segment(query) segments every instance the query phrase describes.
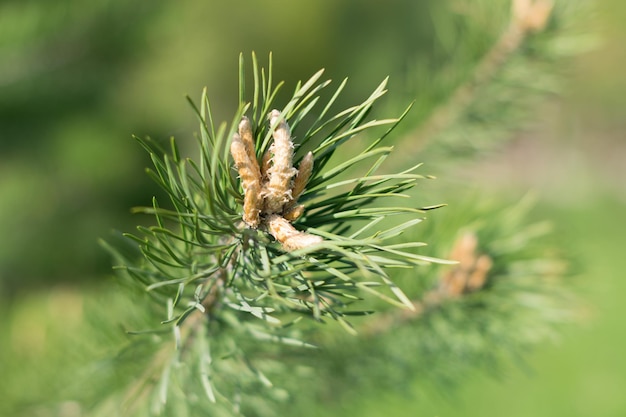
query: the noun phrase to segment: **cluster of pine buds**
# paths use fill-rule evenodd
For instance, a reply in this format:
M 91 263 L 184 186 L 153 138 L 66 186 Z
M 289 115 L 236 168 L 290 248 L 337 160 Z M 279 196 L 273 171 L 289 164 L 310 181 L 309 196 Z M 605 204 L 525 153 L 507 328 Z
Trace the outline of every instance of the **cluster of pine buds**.
M 524 32 L 538 32 L 544 29 L 550 17 L 554 4 L 554 0 L 513 0 L 512 7 L 513 22 Z
M 304 191 L 312 172 L 313 164 L 313 156 L 311 151 L 304 156 L 297 169 L 293 167 L 294 146 L 289 126 L 278 110 L 272 110 L 269 115 L 269 124 L 272 129 L 273 143 L 264 155 L 260 165 L 256 155 L 254 134 L 249 119 L 244 116 L 238 127 L 238 133 L 234 134 L 230 149 L 237 168 L 244 192 L 243 213 L 243 221 L 250 228 L 266 230 L 279 242 L 286 251 L 290 251 L 311 246 L 322 241 L 321 237 L 296 230 L 291 223 L 301 217 L 304 212 L 304 206 L 298 203 L 298 199 Z
M 448 297 L 458 297 L 464 294 L 480 290 L 486 283 L 489 272 L 493 265 L 492 259 L 487 255 L 478 253 L 478 240 L 476 236 L 470 232 L 461 236 L 455 243 L 449 258 L 459 262 L 457 266 L 442 277 L 439 289 L 440 293 Z

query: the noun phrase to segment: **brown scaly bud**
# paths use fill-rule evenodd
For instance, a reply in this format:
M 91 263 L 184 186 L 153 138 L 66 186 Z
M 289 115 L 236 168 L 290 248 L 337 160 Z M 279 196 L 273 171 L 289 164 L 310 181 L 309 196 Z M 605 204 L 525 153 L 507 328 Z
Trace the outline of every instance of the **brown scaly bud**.
M 312 152 L 308 152 L 301 161 L 299 165 L 297 173 L 293 183 L 291 201 L 286 205 L 286 209 L 292 207 L 297 203 L 298 199 L 304 191 L 307 184 L 310 178 L 312 172 L 313 166 L 313 156 Z
M 512 9 L 513 18 L 523 31 L 538 32 L 544 29 L 551 14 L 554 4 L 553 0 L 513 0 Z
M 455 244 L 451 253 L 450 258 L 459 262 L 457 266 L 442 277 L 439 289 L 444 296 L 454 298 L 466 293 L 478 290 L 484 286 L 486 282 L 488 274 L 492 266 L 492 260 L 488 255 L 477 255 L 478 241 L 474 234 L 468 233 L 459 238 Z
M 259 166 L 256 155 L 255 146 L 255 142 L 251 125 L 249 119 L 245 116 L 243 116 L 240 123 L 238 127 L 238 131 L 241 139 L 244 145 L 252 166 L 255 172 L 260 172 Z
M 471 269 L 475 260 L 475 253 L 477 249 L 478 243 L 476 235 L 472 233 L 465 233 L 456 241 L 451 252 L 450 257 L 452 259 L 459 262 L 457 269 L 467 270 Z
M 239 134 L 235 133 L 233 137 L 230 150 L 239 173 L 244 191 L 244 211 L 243 220 L 251 227 L 257 227 L 259 220 L 259 213 L 262 207 L 263 202 L 260 196 L 261 185 L 260 182 L 260 174 L 258 170 L 255 170 L 247 152 L 244 144 Z
M 289 221 L 279 215 L 273 214 L 266 219 L 266 223 L 270 234 L 279 242 L 286 251 L 292 251 L 308 247 L 322 242 L 324 240 L 321 237 L 298 231 L 293 227 Z
M 267 180 L 268 173 L 267 173 L 271 165 L 272 156 L 270 151 L 268 149 L 263 155 L 260 170 L 262 182 Z
M 475 291 L 481 288 L 485 285 L 487 279 L 487 275 L 493 265 L 493 262 L 489 256 L 485 255 L 481 255 L 476 261 L 473 271 L 467 280 L 466 287 L 467 291 Z
M 304 212 L 304 205 L 297 205 L 285 211 L 283 215 L 284 218 L 290 222 L 292 222 L 296 220 L 301 217 Z
M 267 170 L 268 180 L 265 197 L 265 209 L 267 213 L 276 213 L 281 212 L 283 207 L 291 198 L 290 181 L 297 171 L 292 167 L 293 151 L 293 144 L 289 127 L 284 119 L 278 122 L 281 115 L 278 110 L 273 110 L 270 114 L 270 125 L 274 127 L 273 136 L 274 142 L 269 149 L 273 153 L 272 162 L 272 166 Z
M 244 190 L 247 190 L 253 182 L 260 186 L 260 178 L 259 171 L 254 169 L 254 167 L 246 151 L 245 146 L 239 134 L 234 134 L 230 149 L 241 179 Z
M 526 18 L 526 26 L 529 31 L 535 32 L 539 32 L 543 30 L 546 26 L 553 9 L 554 5 L 553 1 L 549 0 L 536 0 L 530 12 Z
M 259 183 L 252 183 L 245 192 L 243 209 L 244 211 L 242 218 L 247 225 L 252 228 L 257 228 L 259 225 L 259 215 L 263 202 L 261 194 L 261 189 Z

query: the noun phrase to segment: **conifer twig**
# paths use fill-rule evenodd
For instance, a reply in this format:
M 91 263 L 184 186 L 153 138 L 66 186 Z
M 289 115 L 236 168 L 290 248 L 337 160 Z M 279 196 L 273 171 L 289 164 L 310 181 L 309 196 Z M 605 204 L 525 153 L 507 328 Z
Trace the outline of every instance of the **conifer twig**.
M 459 116 L 475 98 L 481 87 L 491 80 L 494 76 L 508 60 L 510 56 L 519 50 L 528 36 L 544 29 L 550 17 L 554 5 L 553 0 L 511 0 L 511 18 L 508 26 L 491 48 L 484 55 L 467 81 L 461 84 L 452 92 L 447 100 L 434 110 L 423 124 L 400 140 L 404 144 L 412 148 L 407 151 L 408 154 L 415 154 L 425 147 L 428 141 L 435 137 L 439 132 L 454 123 Z
M 478 244 L 477 237 L 472 233 L 465 233 L 455 243 L 451 252 L 447 258 L 459 262 L 439 277 L 435 287 L 424 294 L 420 299 L 411 301 L 415 309 L 389 312 L 376 319 L 369 322 L 366 326 L 364 333 L 364 337 L 372 337 L 386 332 L 395 327 L 400 326 L 405 322 L 418 319 L 426 313 L 448 301 L 460 298 L 464 295 L 481 290 L 487 281 L 489 272 L 492 268 L 493 262 L 488 255 L 478 253 Z
M 398 243 L 392 239 L 420 222 L 422 213 L 437 206 L 420 208 L 377 202 L 400 196 L 424 177 L 413 172 L 419 165 L 392 175 L 375 173 L 393 149 L 379 145 L 407 113 L 396 119 L 366 120 L 375 101 L 385 93 L 385 79 L 364 102 L 332 115 L 327 114 L 346 83 L 342 83 L 318 117 L 299 138 L 317 144 L 297 162 L 292 132 L 321 99 L 318 93 L 331 82 L 319 82 L 322 70 L 297 87 L 291 99 L 279 110 L 272 110 L 279 85 L 274 88 L 271 76 L 261 76 L 253 55 L 254 91 L 252 103 L 242 102 L 231 126 L 214 127 L 206 92 L 199 107 L 192 104 L 200 122 L 199 162 L 181 156 L 173 138 L 168 151 L 149 139 L 137 139 L 150 154 L 154 167 L 149 173 L 169 197 L 170 208 L 162 208 L 154 198 L 152 206 L 134 210 L 155 216 L 156 224 L 151 227 L 138 226 L 139 235 L 125 234 L 138 245 L 144 258 L 138 263 L 116 254 L 129 278 L 153 296 L 164 316 L 158 321 L 175 335 L 170 362 L 158 356 L 146 372 L 146 378 L 159 380 L 161 406 L 166 406 L 176 363 L 197 367 L 205 401 L 237 409 L 241 403 L 239 391 L 259 383 L 271 389 L 273 385 L 254 363 L 255 353 L 272 350 L 261 342 L 310 348 L 297 332 L 298 317 L 309 316 L 317 323 L 332 318 L 350 333 L 354 332 L 349 316 L 370 314 L 355 307 L 363 295 L 373 296 L 398 307 L 413 309 L 409 299 L 393 281 L 388 271 L 445 261 L 416 253 L 411 249 L 423 246 L 422 242 Z M 346 142 L 366 130 L 382 127 L 386 129 L 356 156 L 342 155 L 342 162 L 333 167 L 328 163 L 335 152 Z M 346 167 L 370 164 L 363 175 L 345 178 Z M 396 214 L 415 217 L 396 226 L 387 221 Z M 164 370 L 158 377 L 153 371 L 163 363 Z M 243 74 L 239 91 L 245 91 Z

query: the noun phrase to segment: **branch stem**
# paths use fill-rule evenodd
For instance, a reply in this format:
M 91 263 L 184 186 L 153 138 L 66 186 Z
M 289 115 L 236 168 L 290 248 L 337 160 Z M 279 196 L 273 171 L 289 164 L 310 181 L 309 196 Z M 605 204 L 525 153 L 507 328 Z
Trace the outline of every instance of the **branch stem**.
M 533 4 L 530 0 L 512 0 L 512 18 L 507 28 L 497 41 L 478 63 L 473 73 L 467 81 L 461 84 L 450 94 L 449 98 L 433 111 L 426 121 L 399 141 L 403 145 L 403 149 L 408 148 L 402 155 L 414 155 L 422 149 L 440 132 L 455 122 L 461 114 L 475 98 L 481 87 L 494 77 L 505 64 L 510 56 L 520 49 L 530 34 L 543 29 L 552 9 L 552 2 L 548 0 L 535 0 Z

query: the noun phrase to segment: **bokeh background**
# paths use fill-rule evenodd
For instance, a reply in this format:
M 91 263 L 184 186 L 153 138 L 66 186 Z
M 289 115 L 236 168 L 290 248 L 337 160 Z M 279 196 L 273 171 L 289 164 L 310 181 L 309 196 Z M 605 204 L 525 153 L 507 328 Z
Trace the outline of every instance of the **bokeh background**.
M 324 66 L 327 76 L 336 80 L 351 77 L 344 103 L 359 101 L 388 75 L 390 92 L 383 109 L 394 114 L 415 98 L 414 91 L 437 94 L 412 75 L 425 66 L 440 72 L 491 44 L 490 33 L 507 22 L 485 19 L 485 35 L 471 38 L 475 48 L 454 50 L 455 37 L 447 36 L 451 13 L 462 13 L 456 1 L 363 0 L 286 2 L 281 0 L 225 2 L 186 0 L 176 2 L 128 0 L 54 1 L 4 0 L 0 5 L 0 403 L 36 402 L 39 385 L 55 381 L 55 363 L 62 367 L 68 353 L 53 351 L 80 324 L 83 303 L 110 291 L 110 258 L 96 242 L 114 229 L 131 230 L 138 220 L 129 215 L 129 207 L 146 204 L 158 190 L 142 172 L 149 160 L 130 134 L 191 141 L 197 123 L 184 98 L 186 94 L 197 100 L 206 85 L 218 120 L 229 120 L 237 104 L 237 62 L 240 51 L 247 59 L 254 50 L 263 62 L 272 50 L 275 73 L 290 86 Z M 625 293 L 626 249 L 626 57 L 626 4 L 618 0 L 597 0 L 595 10 L 579 23 L 601 40 L 594 48 L 566 64 L 560 97 L 544 101 L 532 116 L 532 125 L 497 150 L 437 173 L 442 187 L 458 186 L 462 179 L 474 194 L 520 196 L 533 189 L 539 199 L 535 216 L 552 219 L 558 240 L 572 254 L 579 271 L 574 283 L 586 306 L 583 323 L 565 330 L 562 338 L 532 354 L 526 371 L 516 370 L 497 380 L 476 375 L 456 395 L 411 399 L 388 393 L 343 405 L 353 415 L 390 415 L 459 416 L 626 416 L 626 303 L 621 299 Z M 41 367 L 37 380 L 22 367 Z M 495 10 L 507 6 L 507 1 L 493 1 Z M 60 415 L 73 415 L 71 405 Z

